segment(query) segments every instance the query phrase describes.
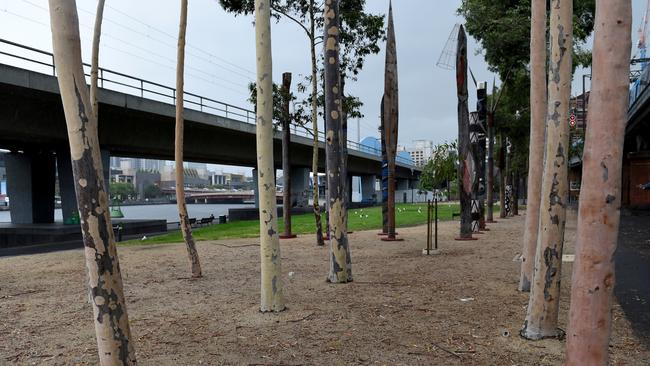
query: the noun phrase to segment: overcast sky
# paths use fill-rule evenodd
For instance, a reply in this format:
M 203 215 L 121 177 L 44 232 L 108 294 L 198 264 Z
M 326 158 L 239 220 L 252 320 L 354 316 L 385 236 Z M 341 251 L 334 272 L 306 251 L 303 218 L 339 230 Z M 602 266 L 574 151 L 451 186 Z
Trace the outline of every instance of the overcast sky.
M 400 96 L 399 144 L 409 146 L 417 139 L 427 139 L 436 143 L 457 138 L 456 98 L 454 72 L 435 67 L 454 24 L 464 22 L 455 13 L 461 0 L 394 0 L 393 5 L 397 40 Z M 223 11 L 215 0 L 189 0 L 186 67 L 186 90 L 201 95 L 250 109 L 251 105 L 247 101 L 247 84 L 255 79 L 254 34 L 251 16 L 234 16 Z M 105 9 L 100 58 L 100 66 L 173 87 L 176 55 L 176 38 L 178 30 L 179 1 L 165 0 L 107 0 Z M 0 38 L 51 51 L 51 40 L 47 0 L 0 0 Z M 273 64 L 274 82 L 280 82 L 282 72 L 293 72 L 294 84 L 310 71 L 308 39 L 295 24 L 282 20 L 272 26 Z M 384 44 L 379 55 L 369 57 L 357 83 L 346 83 L 346 89 L 364 102 L 363 113 L 366 117 L 360 120 L 361 137 L 378 136 L 379 104 L 383 90 Z M 89 61 L 96 0 L 77 0 L 82 38 L 83 60 Z M 470 38 L 469 63 L 478 81 L 488 81 L 490 86 L 494 77 L 477 51 L 479 46 Z M 633 0 L 634 13 L 633 38 L 636 43 L 636 30 L 640 24 L 646 1 Z M 367 10 L 373 13 L 386 13 L 389 0 L 367 0 Z M 358 139 L 356 121 L 349 121 L 349 139 Z M 582 80 L 578 72 L 573 95 L 579 92 L 577 80 Z M 8 58 L 0 56 L 0 62 L 8 63 Z M 470 96 L 476 91 L 470 84 Z M 0 45 L 0 50 L 7 51 L 6 46 Z M 471 99 L 470 110 L 476 102 Z

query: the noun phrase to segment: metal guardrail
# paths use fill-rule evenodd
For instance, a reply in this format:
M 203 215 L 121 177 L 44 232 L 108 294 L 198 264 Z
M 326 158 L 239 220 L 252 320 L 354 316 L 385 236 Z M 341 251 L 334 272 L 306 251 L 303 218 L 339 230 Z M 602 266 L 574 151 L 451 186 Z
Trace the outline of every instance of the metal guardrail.
M 98 67 L 98 81 L 99 87 L 155 100 L 174 105 L 177 97 L 175 88 L 108 69 Z M 210 98 L 188 92 L 184 92 L 183 98 L 186 108 L 197 110 L 251 124 L 255 124 L 256 119 L 254 111 L 239 107 Z M 0 38 L 0 45 L 5 45 L 20 50 L 21 54 L 13 53 L 0 49 L 0 54 L 41 67 L 39 70 L 30 69 L 30 71 L 41 72 L 43 68 L 51 72 L 51 75 L 56 76 L 56 70 L 54 56 L 51 52 L 44 51 Z M 381 150 L 352 141 L 348 140 L 347 145 L 349 149 L 355 150 L 377 156 L 381 156 Z M 313 134 L 310 129 L 302 126 L 294 126 L 293 134 L 302 137 L 313 138 Z M 397 162 L 412 167 L 412 162 L 407 159 L 397 156 Z M 90 77 L 90 64 L 83 63 L 85 76 Z M 325 141 L 325 132 L 319 131 L 318 141 Z M 32 53 L 31 57 L 23 54 Z

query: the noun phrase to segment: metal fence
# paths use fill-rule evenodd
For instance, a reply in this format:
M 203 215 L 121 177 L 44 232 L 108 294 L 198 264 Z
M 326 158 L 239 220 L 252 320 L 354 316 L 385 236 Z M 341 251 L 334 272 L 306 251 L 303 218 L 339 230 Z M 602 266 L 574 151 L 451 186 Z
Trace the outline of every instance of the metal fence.
M 98 67 L 98 83 L 99 87 L 154 100 L 165 103 L 174 105 L 177 97 L 176 89 L 162 84 L 146 80 L 108 69 Z M 33 71 L 56 76 L 56 70 L 54 56 L 51 52 L 44 51 L 0 38 L 0 54 L 18 61 L 19 65 L 12 65 Z M 189 92 L 184 92 L 183 98 L 186 108 L 200 111 L 250 124 L 255 124 L 256 119 L 254 111 L 239 107 L 210 98 Z M 366 153 L 376 156 L 381 156 L 381 150 L 352 141 L 348 140 L 347 145 L 349 149 Z M 313 139 L 313 134 L 310 128 L 302 126 L 293 126 L 293 134 Z M 403 165 L 412 167 L 412 162 L 398 155 L 397 162 Z M 90 64 L 84 63 L 84 70 L 86 77 L 90 77 Z M 325 135 L 324 131 L 319 131 L 318 141 L 325 141 Z

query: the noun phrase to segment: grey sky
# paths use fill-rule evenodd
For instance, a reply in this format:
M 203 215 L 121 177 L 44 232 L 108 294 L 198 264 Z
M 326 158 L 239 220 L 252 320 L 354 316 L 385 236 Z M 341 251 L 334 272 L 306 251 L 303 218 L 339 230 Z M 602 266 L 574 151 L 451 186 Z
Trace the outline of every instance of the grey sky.
M 393 4 L 397 39 L 400 92 L 400 120 L 399 143 L 410 146 L 415 139 L 429 139 L 436 143 L 456 138 L 457 133 L 454 72 L 437 68 L 435 64 L 455 23 L 462 23 L 463 19 L 454 14 L 461 0 L 394 0 Z M 247 83 L 254 79 L 254 35 L 251 17 L 235 17 L 222 11 L 216 0 L 189 0 L 186 72 L 186 90 L 246 108 L 252 108 L 247 101 Z M 172 86 L 174 82 L 179 1 L 107 0 L 103 29 L 100 59 L 101 66 L 145 79 Z M 49 51 L 51 46 L 47 0 L 0 0 L 0 38 L 6 39 Z M 295 24 L 282 20 L 272 28 L 274 81 L 280 81 L 282 72 L 291 71 L 296 81 L 309 72 L 309 52 L 307 39 Z M 369 57 L 357 82 L 346 85 L 349 92 L 359 97 L 365 103 L 360 127 L 362 136 L 378 136 L 379 103 L 383 87 L 383 66 L 384 54 L 383 45 L 380 54 Z M 89 59 L 96 0 L 77 0 L 82 34 L 82 50 L 85 61 Z M 476 55 L 477 45 L 470 37 L 469 52 L 469 63 L 479 81 L 488 81 L 490 86 L 494 76 L 489 73 L 481 55 Z M 633 41 L 645 7 L 645 0 L 633 0 L 634 18 Z M 374 13 L 385 13 L 388 7 L 388 0 L 367 0 L 367 9 Z M 356 121 L 350 121 L 349 138 L 357 139 Z M 474 95 L 476 90 L 470 86 L 470 95 Z M 0 62 L 7 62 L 6 58 L 0 56 Z M 580 71 L 575 79 L 581 80 Z M 470 108 L 476 103 L 471 99 Z

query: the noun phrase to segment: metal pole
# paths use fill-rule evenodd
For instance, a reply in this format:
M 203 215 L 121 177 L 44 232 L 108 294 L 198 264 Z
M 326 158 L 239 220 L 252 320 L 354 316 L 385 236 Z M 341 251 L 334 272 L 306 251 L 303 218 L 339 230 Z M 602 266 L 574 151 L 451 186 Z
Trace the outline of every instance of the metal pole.
M 434 226 L 435 228 L 434 233 L 435 231 L 434 238 L 434 249 L 438 251 L 438 203 L 437 196 L 434 200 L 434 205 L 435 213 L 434 218 L 435 222 Z
M 431 201 L 427 200 L 427 251 L 427 255 L 429 254 L 431 247 Z

